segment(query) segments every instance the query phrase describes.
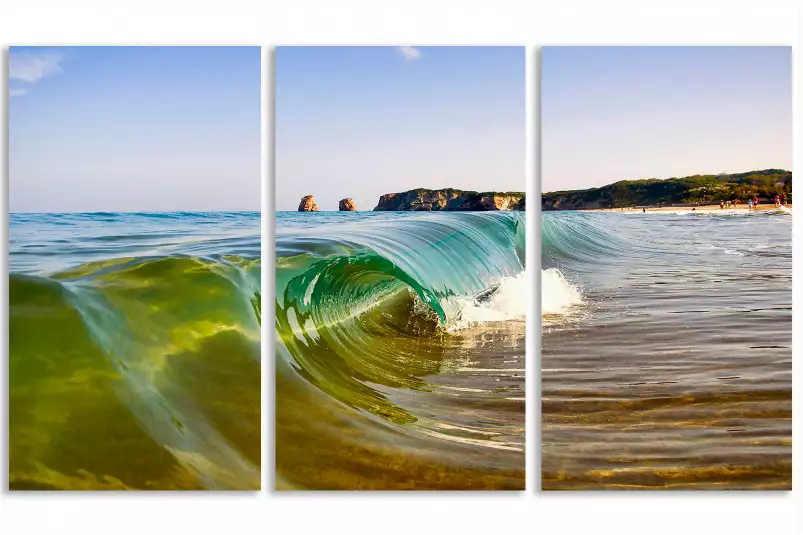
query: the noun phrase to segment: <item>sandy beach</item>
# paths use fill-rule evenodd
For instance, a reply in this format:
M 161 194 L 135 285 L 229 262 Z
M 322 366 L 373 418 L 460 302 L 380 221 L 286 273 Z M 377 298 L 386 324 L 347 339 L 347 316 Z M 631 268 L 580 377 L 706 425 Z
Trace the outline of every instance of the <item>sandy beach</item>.
M 691 205 L 658 207 L 646 208 L 647 212 L 667 212 L 690 211 L 694 209 L 697 211 L 723 211 L 772 210 L 777 209 L 773 202 L 765 204 L 760 204 L 754 208 L 750 208 L 745 204 L 734 205 L 729 208 L 722 208 L 717 204 L 698 206 Z M 584 212 L 638 212 L 642 211 L 642 207 L 629 207 L 625 208 L 594 209 L 582 210 L 577 210 Z M 790 203 L 783 207 L 792 210 L 792 204 Z

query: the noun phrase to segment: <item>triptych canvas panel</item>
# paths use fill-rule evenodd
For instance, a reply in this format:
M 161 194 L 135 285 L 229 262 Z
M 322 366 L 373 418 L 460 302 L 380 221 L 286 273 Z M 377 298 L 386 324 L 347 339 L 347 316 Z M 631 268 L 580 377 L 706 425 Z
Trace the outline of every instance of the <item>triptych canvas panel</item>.
M 539 455 L 543 490 L 664 489 L 791 489 L 792 84 L 790 47 L 546 47 L 541 50 L 540 158 L 531 178 L 524 162 L 535 148 L 526 135 L 526 49 L 513 46 L 277 46 L 274 56 L 274 151 L 261 139 L 261 47 L 12 47 L 9 51 L 9 488 L 13 490 L 260 490 L 264 454 L 277 490 L 525 490 L 525 404 L 541 414 L 541 428 L 531 431 L 530 454 Z M 527 248 L 526 191 L 541 187 L 540 203 L 530 204 L 530 227 L 539 233 L 541 258 Z M 261 441 L 264 402 L 274 395 L 268 444 Z M 524 342 L 541 327 L 541 347 L 528 360 Z M 262 343 L 272 361 L 263 397 Z M 262 289 L 262 249 L 275 266 Z M 272 153 L 271 176 L 261 180 L 261 154 Z M 263 340 L 262 299 L 269 311 Z
M 544 489 L 791 489 L 792 334 L 791 143 L 791 49 L 787 47 L 546 47 L 542 53 L 542 346 L 542 485 Z
M 117 47 L 11 48 L 9 54 L 10 275 L 9 280 L 9 484 L 10 489 L 90 490 L 259 489 L 261 478 L 261 358 L 260 107 L 261 53 L 259 47 Z
M 276 471 L 278 489 L 524 489 L 524 396 L 526 279 L 525 274 L 525 116 L 525 53 L 523 47 L 279 47 L 276 52 Z

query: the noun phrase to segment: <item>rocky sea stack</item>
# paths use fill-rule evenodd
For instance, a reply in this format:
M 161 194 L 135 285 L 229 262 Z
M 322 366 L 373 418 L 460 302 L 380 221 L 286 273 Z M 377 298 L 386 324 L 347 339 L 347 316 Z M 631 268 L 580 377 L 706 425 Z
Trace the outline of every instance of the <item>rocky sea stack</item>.
M 303 212 L 307 212 L 318 211 L 318 206 L 315 202 L 313 195 L 307 195 L 302 198 L 297 211 Z
M 356 204 L 352 198 L 344 198 L 339 201 L 339 211 L 356 211 Z
M 521 192 L 486 192 L 466 191 L 449 188 L 437 190 L 432 190 L 420 188 L 399 193 L 391 193 L 380 196 L 379 202 L 373 211 L 485 211 L 508 210 L 525 210 L 525 194 Z

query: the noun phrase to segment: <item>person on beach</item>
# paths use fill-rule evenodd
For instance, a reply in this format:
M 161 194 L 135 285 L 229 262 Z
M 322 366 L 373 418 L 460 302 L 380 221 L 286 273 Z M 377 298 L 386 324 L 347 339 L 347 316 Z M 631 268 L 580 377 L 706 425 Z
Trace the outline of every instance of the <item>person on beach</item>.
M 780 207 L 780 196 L 776 194 L 775 199 L 775 206 L 776 208 Z
M 785 207 L 787 204 L 787 196 L 785 192 L 784 191 L 781 197 L 782 202 Z
M 723 209 L 724 207 L 724 201 L 722 200 L 720 200 L 720 209 Z
M 753 209 L 753 200 L 752 198 L 748 200 L 748 209 L 751 210 Z
M 646 208 L 642 208 L 643 213 L 646 213 Z

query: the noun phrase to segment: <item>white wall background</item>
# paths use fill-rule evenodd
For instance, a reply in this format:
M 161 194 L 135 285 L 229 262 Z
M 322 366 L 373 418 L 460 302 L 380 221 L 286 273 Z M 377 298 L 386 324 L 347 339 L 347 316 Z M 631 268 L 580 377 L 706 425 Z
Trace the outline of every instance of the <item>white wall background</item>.
M 313 0 L 274 1 L 146 0 L 105 2 L 88 0 L 4 0 L 0 9 L 0 43 L 11 44 L 251 44 L 263 45 L 263 232 L 263 295 L 269 312 L 273 298 L 272 71 L 270 47 L 279 44 L 515 44 L 528 46 L 527 76 L 528 194 L 540 195 L 538 172 L 538 46 L 553 44 L 799 44 L 797 2 L 782 0 L 654 0 L 648 12 L 640 0 L 567 0 L 539 5 L 533 0 L 406 0 L 402 2 Z M 727 535 L 766 533 L 780 535 L 803 533 L 803 458 L 800 454 L 803 423 L 803 364 L 795 369 L 795 478 L 798 490 L 789 493 L 727 492 L 582 492 L 540 493 L 539 489 L 539 300 L 536 286 L 539 269 L 531 269 L 533 293 L 529 306 L 527 405 L 527 491 L 515 493 L 271 493 L 273 460 L 273 320 L 268 316 L 263 323 L 264 408 L 263 413 L 263 493 L 140 493 L 0 494 L 0 533 L 7 534 L 251 534 L 480 534 L 504 535 L 513 533 Z M 3 487 L 7 484 L 7 356 L 0 380 L 3 438 L 0 442 Z M 538 204 L 531 203 L 528 220 L 528 255 L 532 267 L 540 260 Z M 802 314 L 793 316 L 795 361 L 803 350 Z M 803 285 L 796 284 L 793 301 L 796 309 L 803 305 Z M 799 245 L 794 252 L 796 273 L 803 269 Z M 796 235 L 800 237 L 803 214 L 794 214 Z M 795 106 L 795 130 L 800 133 L 800 108 Z M 798 47 L 793 54 L 797 74 L 801 71 Z M 7 208 L 7 187 L 0 188 L 0 199 Z M 0 279 L 3 296 L 7 299 L 7 276 Z M 2 306 L 0 324 L 6 326 L 8 309 Z M 800 84 L 796 76 L 795 99 L 799 105 Z M 803 142 L 796 142 L 797 162 Z M 2 148 L 8 148 L 3 127 Z M 5 104 L 1 121 L 5 124 L 7 109 Z M 2 80 L 7 80 L 5 57 Z

